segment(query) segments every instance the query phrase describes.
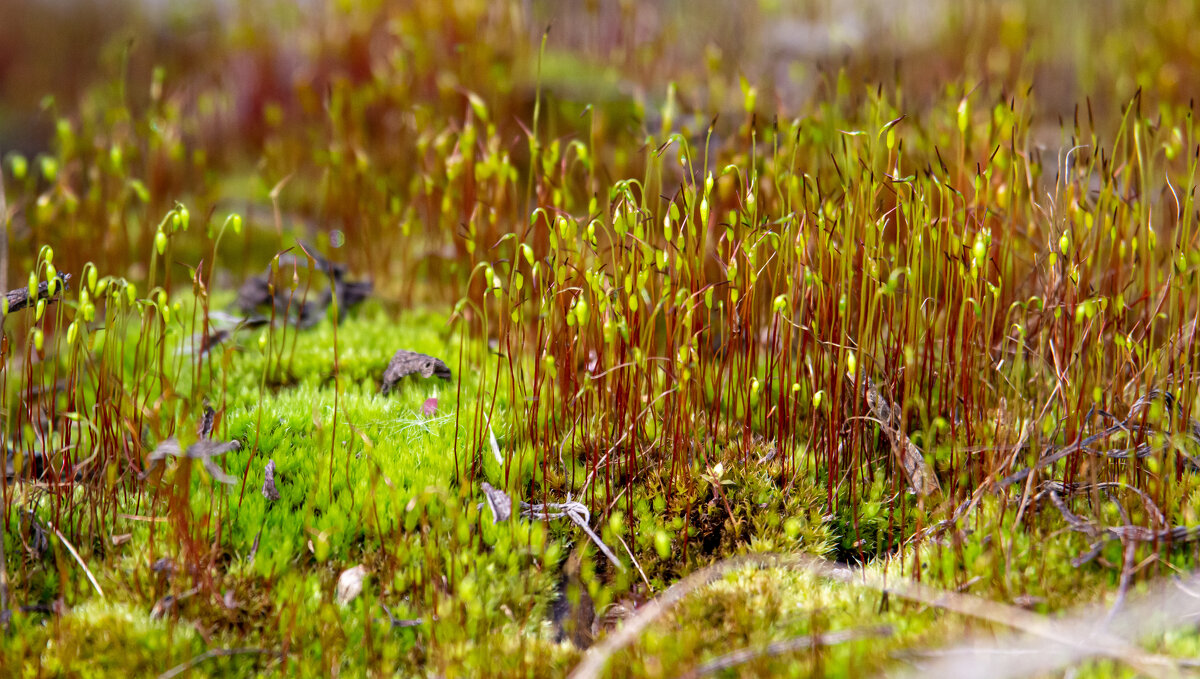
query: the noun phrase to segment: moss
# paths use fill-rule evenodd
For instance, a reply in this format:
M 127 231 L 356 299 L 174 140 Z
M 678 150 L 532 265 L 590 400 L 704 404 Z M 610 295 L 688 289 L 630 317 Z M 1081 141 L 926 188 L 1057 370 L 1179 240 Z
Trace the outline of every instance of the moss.
M 580 645 L 696 569 L 739 554 L 807 553 L 895 580 L 907 578 L 1048 614 L 1117 599 L 1126 553 L 1100 526 L 1195 527 L 1200 500 L 1191 341 L 1199 298 L 1187 36 L 1168 29 L 1197 23 L 1178 3 L 1038 21 L 1032 0 L 948 15 L 904 60 L 887 59 L 883 38 L 840 59 L 795 60 L 781 34 L 797 20 L 779 3 L 624 10 L 567 7 L 538 47 L 540 5 L 465 1 L 436 4 L 343 3 L 314 22 L 285 3 L 231 17 L 157 71 L 142 72 L 141 40 L 113 42 L 123 66 L 71 99 L 45 101 L 55 140 L 42 156 L 1 158 L 11 268 L 22 286 L 73 273 L 71 291 L 3 316 L 0 422 L 15 478 L 3 481 L 4 557 L 13 622 L 0 636 L 3 666 L 64 675 L 154 674 L 196 658 L 195 674 L 561 676 L 581 658 Z M 902 654 L 943 646 L 993 625 L 798 571 L 742 569 L 694 593 L 653 625 L 610 669 L 617 676 L 679 675 L 732 649 L 881 623 L 892 634 L 750 660 L 726 675 L 846 676 L 888 671 Z M 1132 586 L 1197 564 L 1194 534 L 1137 545 Z M 218 439 L 240 444 L 210 461 L 174 457 L 149 470 L 150 451 L 173 436 L 186 451 L 210 407 Z M 275 320 L 232 318 L 238 284 L 268 268 L 264 294 L 299 295 Z M 406 379 L 384 396 L 379 378 L 401 347 L 444 359 L 454 380 Z M 521 517 L 522 503 L 581 503 L 609 558 L 570 520 Z M 1040 80 L 1076 70 L 1097 89 L 1075 116 Z M 331 279 L 372 282 L 376 297 L 348 309 L 317 306 Z M 596 630 L 556 630 L 553 602 L 584 602 L 595 605 Z M 1198 636 L 1185 627 L 1142 642 L 1162 654 L 1195 655 Z M 479 488 L 484 480 L 508 494 L 516 516 L 495 522 Z M 367 574 L 359 596 L 338 602 L 338 576 L 355 567 Z M 909 483 L 910 441 L 942 489 Z M 303 244 L 315 266 L 269 265 L 275 254 Z M 1074 668 L 1086 676 L 1124 676 L 1130 669 L 1100 660 Z M 261 495 L 267 460 L 274 460 L 276 500 Z M 1009 482 L 1057 449 L 1026 484 Z

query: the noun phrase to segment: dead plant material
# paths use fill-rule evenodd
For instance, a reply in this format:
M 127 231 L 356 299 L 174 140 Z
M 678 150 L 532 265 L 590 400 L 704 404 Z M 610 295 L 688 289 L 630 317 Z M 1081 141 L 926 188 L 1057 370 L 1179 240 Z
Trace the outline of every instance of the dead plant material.
M 26 510 L 25 514 L 29 522 L 30 526 L 29 538 L 26 542 L 22 534 L 22 540 L 27 553 L 33 560 L 39 560 L 44 556 L 50 545 L 48 536 L 49 534 L 49 528 L 38 519 L 33 510 Z
M 596 679 L 604 669 L 612 655 L 634 642 L 651 623 L 675 604 L 693 591 L 714 581 L 728 571 L 747 565 L 764 562 L 765 558 L 761 555 L 744 555 L 722 561 L 693 573 L 674 584 L 656 598 L 645 604 L 620 627 L 606 637 L 598 644 L 592 646 L 582 660 L 571 672 L 568 679 Z
M 7 314 L 35 305 L 38 301 L 43 300 L 50 304 L 58 300 L 69 287 L 70 274 L 64 273 L 58 273 L 54 293 L 50 294 L 49 281 L 43 281 L 38 284 L 36 294 L 31 297 L 28 287 L 18 288 L 8 291 L 5 295 L 7 306 Z
M 182 450 L 177 439 L 172 437 L 161 442 L 149 456 L 147 468 L 139 478 L 144 479 L 148 477 L 156 467 L 158 462 L 168 457 L 185 457 L 201 461 L 206 471 L 217 481 L 230 485 L 236 484 L 237 479 L 225 473 L 215 462 L 213 458 L 241 447 L 240 441 L 219 442 L 206 439 L 202 439 L 189 446 L 186 450 Z
M 280 499 L 280 495 L 276 487 L 275 480 L 275 464 L 273 459 L 269 459 L 264 468 L 264 482 L 261 490 L 262 494 L 270 503 Z
M 424 623 L 424 620 L 419 618 L 411 619 L 397 619 L 389 607 L 382 601 L 378 601 L 378 603 L 388 617 L 389 622 L 393 628 L 404 628 L 420 626 Z
M 373 293 L 373 282 L 369 280 L 362 280 L 358 281 L 339 281 L 336 286 L 336 291 L 338 302 L 339 315 L 343 315 L 347 310 L 364 302 Z
M 888 441 L 897 463 L 903 471 L 909 486 L 917 495 L 926 496 L 941 491 L 940 485 L 931 467 L 925 460 L 922 453 L 901 428 L 900 410 L 883 396 L 872 379 L 864 376 L 860 385 L 871 417 L 878 423 Z M 853 383 L 854 377 L 848 374 L 847 378 Z
M 703 664 L 691 671 L 682 675 L 682 679 L 692 679 L 713 674 L 754 660 L 761 657 L 769 657 L 810 650 L 819 647 L 830 646 L 866 638 L 891 636 L 894 632 L 890 624 L 878 626 L 844 630 L 821 634 L 807 635 L 770 643 L 761 649 L 743 649 L 726 654 Z
M 216 413 L 212 407 L 206 405 L 203 413 L 198 423 L 197 430 L 198 437 L 201 439 L 210 439 L 215 427 L 216 417 Z
M 177 595 L 167 595 L 158 600 L 152 608 L 150 615 L 151 620 L 159 620 L 165 617 L 174 611 L 179 602 L 196 594 L 200 591 L 199 588 L 192 588 Z
M 487 503 L 493 515 L 493 523 L 498 523 L 509 520 L 511 514 L 511 500 L 507 494 L 502 490 L 496 489 L 486 482 L 482 482 L 481 487 L 484 492 Z
M 583 549 L 580 545 L 574 549 L 568 558 L 558 583 L 557 595 L 552 606 L 552 618 L 556 631 L 555 640 L 557 644 L 567 639 L 578 648 L 586 649 L 593 643 L 596 623 L 595 605 L 581 576 Z
M 332 262 L 324 257 L 311 245 L 298 240 L 298 244 L 305 257 L 286 252 L 278 256 L 278 266 L 269 266 L 263 273 L 247 279 L 239 289 L 236 305 L 244 314 L 251 315 L 263 307 L 272 307 L 277 314 L 287 313 L 289 307 L 296 312 L 290 320 L 300 329 L 307 329 L 317 325 L 337 297 L 339 319 L 343 317 L 347 310 L 364 302 L 373 291 L 373 282 L 369 280 L 350 281 L 345 279 L 347 271 L 344 265 Z M 274 284 L 280 280 L 274 276 L 273 271 L 289 268 L 295 273 L 302 268 L 307 269 L 311 260 L 313 270 L 321 272 L 328 278 L 330 286 L 314 299 L 297 300 L 293 290 L 285 294 Z
M 417 374 L 427 379 L 435 376 L 446 381 L 452 380 L 451 371 L 445 363 L 440 359 L 413 351 L 401 349 L 396 352 L 383 374 L 382 394 L 388 394 L 400 380 L 410 375 Z
M 917 582 L 891 576 L 887 578 L 864 570 L 848 568 L 821 558 L 803 554 L 747 554 L 719 562 L 683 578 L 655 599 L 643 606 L 620 628 L 592 647 L 571 673 L 569 679 L 593 679 L 598 678 L 612 656 L 635 641 L 652 622 L 691 592 L 709 584 L 731 570 L 751 565 L 766 568 L 800 568 L 818 577 L 840 582 L 849 586 L 861 586 L 962 615 L 1006 626 L 1045 640 L 1048 646 L 1071 653 L 1075 657 L 1106 657 L 1126 663 L 1145 676 L 1164 676 L 1175 664 L 1169 659 L 1150 654 L 1134 646 L 1123 638 L 1107 632 L 1093 629 L 1087 634 L 1061 628 L 1057 621 L 1016 607 L 964 594 L 940 590 Z M 1200 613 L 1200 600 L 1195 600 L 1189 609 Z M 1130 627 L 1127 633 L 1131 635 L 1137 630 Z
M 1083 606 L 1043 620 L 1056 636 L 1014 634 L 997 638 L 993 635 L 972 639 L 955 647 L 922 654 L 936 658 L 931 662 L 921 663 L 918 669 L 900 676 L 915 677 L 948 676 L 960 679 L 1005 679 L 1053 674 L 1058 669 L 1082 662 L 1092 657 L 1107 657 L 1122 661 L 1135 668 L 1138 675 L 1171 677 L 1192 675 L 1180 671 L 1181 667 L 1194 666 L 1194 661 L 1151 655 L 1132 645 L 1137 639 L 1152 639 L 1170 630 L 1193 628 L 1200 611 L 1200 576 L 1194 573 L 1181 580 L 1177 576 L 1151 583 L 1144 595 L 1114 610 L 1110 617 L 1106 617 L 1101 607 L 1096 605 Z M 1060 643 L 1057 638 L 1067 639 L 1071 643 Z
M 1134 448 L 1111 451 L 1094 450 L 1094 445 L 1120 432 L 1139 432 L 1143 438 L 1155 433 L 1137 421 L 1144 410 L 1155 402 L 1161 400 L 1171 418 L 1186 418 L 1181 405 L 1172 392 L 1153 389 L 1132 404 L 1126 418 L 1091 436 L 1078 438 L 1075 442 L 1058 448 L 1040 458 L 1032 467 L 1017 472 L 1001 480 L 997 486 L 1001 489 L 1025 480 L 1032 473 L 1055 463 L 1073 453 L 1079 452 L 1112 459 L 1144 458 L 1153 453 L 1154 447 L 1144 442 Z M 1195 445 L 1200 446 L 1200 422 L 1187 417 L 1185 436 Z M 1193 469 L 1200 469 L 1200 460 L 1181 451 L 1177 451 L 1186 458 Z M 1094 407 L 1084 418 L 1085 422 L 1091 419 L 1095 411 Z
M 233 648 L 229 649 L 211 649 L 158 675 L 158 679 L 172 679 L 185 673 L 201 663 L 213 658 L 237 655 L 259 654 L 259 655 L 272 653 L 268 650 L 260 648 Z
M 346 606 L 361 594 L 368 571 L 364 565 L 360 564 L 343 571 L 339 576 L 336 586 L 336 600 L 340 606 Z
M 580 527 L 618 570 L 626 569 L 615 554 L 596 534 L 590 527 L 590 513 L 586 506 L 579 502 L 570 500 L 569 495 L 566 503 L 543 503 L 532 504 L 524 502 L 520 503 L 522 516 L 542 520 L 567 518 Z
M 1122 484 L 1078 484 L 1068 485 L 1051 481 L 1045 484 L 1035 500 L 1047 495 L 1070 529 L 1088 536 L 1092 541 L 1091 549 L 1080 559 L 1076 559 L 1075 565 L 1082 565 L 1096 556 L 1106 543 L 1113 541 L 1127 541 L 1156 544 L 1160 542 L 1176 543 L 1200 540 L 1200 526 L 1195 527 L 1166 525 L 1165 517 L 1144 492 Z M 1122 487 L 1135 491 L 1141 498 L 1148 514 L 1163 527 L 1153 528 L 1128 524 L 1117 526 L 1106 526 L 1087 520 L 1073 512 L 1068 506 L 1063 496 L 1108 487 Z

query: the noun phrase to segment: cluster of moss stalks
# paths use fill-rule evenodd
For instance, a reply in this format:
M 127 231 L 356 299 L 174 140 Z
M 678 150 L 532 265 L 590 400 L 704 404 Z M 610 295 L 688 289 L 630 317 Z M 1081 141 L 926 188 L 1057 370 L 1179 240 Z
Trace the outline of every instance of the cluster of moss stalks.
M 1115 96 L 1058 114 L 1034 77 L 1063 54 L 1019 48 L 1046 44 L 1031 3 L 1009 1 L 972 15 L 947 11 L 945 34 L 911 60 L 955 77 L 932 86 L 911 64 L 882 76 L 870 59 L 792 64 L 809 97 L 797 100 L 762 62 L 713 37 L 698 54 L 670 36 L 698 29 L 696 17 L 669 8 L 568 11 L 564 38 L 541 32 L 541 3 L 337 4 L 313 20 L 282 3 L 271 12 L 221 17 L 226 28 L 201 34 L 203 60 L 170 58 L 148 67 L 138 44 L 114 38 L 115 65 L 87 89 L 42 102 L 53 132 L 43 153 L 0 155 L 7 251 L 0 393 L 5 464 L 0 572 L 0 672 L 23 676 L 337 674 L 469 676 L 618 676 L 855 676 L 933 661 L 921 651 L 1020 633 L 1059 644 L 1080 618 L 1114 620 L 1109 637 L 1028 671 L 1115 675 L 1175 671 L 1200 651 L 1200 635 L 1183 614 L 1144 639 L 1138 604 L 1175 573 L 1188 589 L 1200 539 L 1200 428 L 1194 413 L 1200 250 L 1194 193 L 1200 138 L 1182 85 L 1156 81 L 1180 56 L 1170 35 L 1157 35 L 1158 54 L 1113 62 Z M 398 348 L 442 359 L 453 378 L 382 381 Z M 761 5 L 736 16 L 741 31 L 764 42 L 783 9 Z M 1117 37 L 1179 17 L 1177 8 L 1125 17 Z M 601 50 L 590 36 L 615 36 L 617 48 Z

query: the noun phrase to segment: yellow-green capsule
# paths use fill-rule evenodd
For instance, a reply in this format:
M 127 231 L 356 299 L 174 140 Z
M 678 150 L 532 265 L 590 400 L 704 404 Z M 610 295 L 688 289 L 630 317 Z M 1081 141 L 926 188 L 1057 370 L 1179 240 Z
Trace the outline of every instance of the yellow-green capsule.
M 19 181 L 24 179 L 27 173 L 27 169 L 28 167 L 26 157 L 19 155 L 13 155 L 10 160 L 12 173 L 14 178 Z
M 48 182 L 53 183 L 56 181 L 58 174 L 58 165 L 57 160 L 49 156 L 45 156 L 41 158 L 41 167 L 43 175 Z
M 162 255 L 165 251 L 167 243 L 167 238 L 166 233 L 160 230 L 155 234 L 155 243 L 156 249 L 159 255 Z
M 34 330 L 34 345 L 36 349 L 39 353 L 43 351 L 44 345 L 44 332 L 39 328 Z

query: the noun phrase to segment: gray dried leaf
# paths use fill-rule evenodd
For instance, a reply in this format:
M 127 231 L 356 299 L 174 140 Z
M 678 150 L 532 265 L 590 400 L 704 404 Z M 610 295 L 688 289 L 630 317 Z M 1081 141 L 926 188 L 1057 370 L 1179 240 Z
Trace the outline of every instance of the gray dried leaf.
M 416 352 L 402 349 L 396 352 L 384 372 L 383 377 L 382 393 L 386 394 L 403 378 L 413 374 L 418 374 L 425 378 L 436 377 L 449 381 L 451 377 L 451 371 L 443 361 L 437 358 Z
M 493 514 L 493 523 L 497 523 L 508 520 L 511 515 L 512 502 L 508 495 L 502 490 L 494 488 L 488 482 L 482 482 L 481 487 L 484 492 L 487 503 Z
M 920 450 L 900 427 L 900 409 L 883 396 L 875 383 L 869 377 L 865 377 L 862 384 L 866 403 L 873 418 L 877 420 L 891 447 L 911 489 L 918 495 L 925 496 L 940 491 L 940 485 L 931 467 L 925 460 Z M 853 378 L 848 374 L 848 380 Z
M 269 273 L 263 274 L 249 278 L 239 287 L 236 304 L 237 308 L 247 314 L 251 314 L 260 307 L 272 304 L 273 298 L 270 282 L 270 277 Z
M 373 291 L 373 282 L 369 280 L 362 280 L 360 281 L 343 281 L 338 283 L 336 287 L 336 293 L 338 297 L 339 309 L 339 314 L 344 314 L 349 309 L 360 304 L 368 298 Z
M 273 459 L 269 459 L 264 470 L 265 478 L 262 490 L 263 496 L 269 501 L 274 501 L 279 500 L 280 496 L 275 484 L 275 464 Z
M 181 450 L 178 440 L 172 437 L 161 442 L 148 457 L 148 465 L 141 478 L 145 478 L 151 473 L 158 462 L 168 457 L 184 457 L 199 460 L 212 477 L 219 482 L 232 485 L 236 482 L 236 478 L 227 474 L 214 462 L 212 458 L 241 448 L 240 441 L 219 442 L 206 439 L 200 440 L 190 446 L 185 450 Z

